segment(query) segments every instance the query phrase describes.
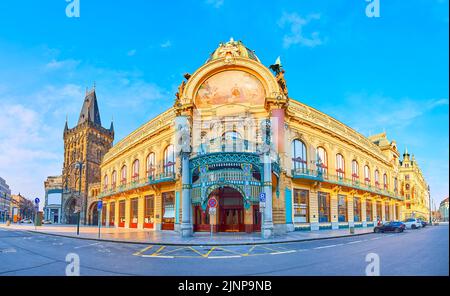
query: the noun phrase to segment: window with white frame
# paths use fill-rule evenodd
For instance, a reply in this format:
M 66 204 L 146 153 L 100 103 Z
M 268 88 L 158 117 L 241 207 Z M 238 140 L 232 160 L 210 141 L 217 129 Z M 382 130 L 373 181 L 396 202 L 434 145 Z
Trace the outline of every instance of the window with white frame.
M 124 165 L 121 170 L 121 185 L 125 185 L 127 182 L 127 167 L 128 166 Z
M 369 185 L 371 180 L 370 179 L 370 169 L 368 165 L 365 165 L 364 168 L 364 183 L 365 181 L 366 185 Z
M 137 182 L 139 179 L 139 161 L 137 158 L 133 163 L 132 169 L 133 168 L 132 178 L 133 182 Z
M 343 179 L 345 176 L 345 169 L 344 156 L 343 158 L 342 154 L 337 154 L 336 157 L 336 170 L 338 178 Z
M 154 153 L 150 153 L 147 157 L 146 161 L 147 177 L 148 178 L 152 178 L 152 180 L 155 176 L 155 169 L 156 171 L 155 164 L 155 155 Z
M 292 158 L 293 164 L 293 168 L 295 172 L 305 173 L 307 168 L 307 158 L 306 145 L 301 141 L 297 139 L 292 142 L 291 147 Z
M 326 150 L 322 147 L 318 147 L 317 150 L 317 163 L 318 171 L 324 175 L 325 177 L 327 174 L 328 165 L 327 158 L 327 154 Z
M 174 146 L 172 145 L 170 145 L 165 149 L 164 154 L 164 172 L 166 176 L 171 175 L 173 175 L 175 171 L 175 161 Z

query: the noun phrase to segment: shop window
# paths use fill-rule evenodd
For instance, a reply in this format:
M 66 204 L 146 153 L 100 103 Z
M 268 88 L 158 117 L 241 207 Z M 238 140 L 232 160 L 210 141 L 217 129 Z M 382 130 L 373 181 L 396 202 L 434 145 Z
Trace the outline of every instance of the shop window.
M 294 189 L 294 222 L 297 223 L 308 223 L 309 221 L 309 190 Z
M 330 222 L 330 195 L 327 193 L 322 192 L 318 192 L 318 202 L 319 218 L 319 222 Z
M 372 202 L 370 200 L 366 200 L 366 221 L 372 221 L 373 217 L 373 215 Z
M 154 195 L 148 195 L 150 196 L 145 196 L 145 201 L 144 220 L 144 226 L 152 227 L 154 222 Z
M 361 222 L 361 203 L 359 199 L 360 198 L 354 197 L 353 200 L 354 217 L 354 221 L 357 222 Z
M 341 222 L 347 222 L 348 220 L 347 214 L 348 214 L 347 204 L 347 200 L 346 196 L 342 195 L 338 195 L 338 221 Z

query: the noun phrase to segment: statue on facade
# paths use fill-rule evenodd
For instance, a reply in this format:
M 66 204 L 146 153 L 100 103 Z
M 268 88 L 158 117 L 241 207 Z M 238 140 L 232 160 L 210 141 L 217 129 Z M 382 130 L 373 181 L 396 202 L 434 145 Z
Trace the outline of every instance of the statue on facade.
M 183 80 L 181 84 L 178 87 L 178 92 L 176 93 L 176 97 L 175 106 L 181 105 L 181 98 L 185 88 L 187 81 L 190 79 L 191 75 L 192 74 L 186 73 L 184 75 L 185 80 Z
M 284 66 L 282 66 L 280 57 L 278 57 L 274 64 L 268 67 L 275 73 L 275 76 L 281 91 L 287 98 L 288 94 L 288 91 L 286 81 L 284 77 L 285 70 L 281 68 Z

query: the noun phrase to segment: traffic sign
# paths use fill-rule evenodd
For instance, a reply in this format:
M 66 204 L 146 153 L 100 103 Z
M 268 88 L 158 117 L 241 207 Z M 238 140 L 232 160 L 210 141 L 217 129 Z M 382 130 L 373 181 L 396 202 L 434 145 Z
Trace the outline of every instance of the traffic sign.
M 99 211 L 102 210 L 102 201 L 98 201 L 97 208 Z
M 259 196 L 260 202 L 265 202 L 266 200 L 266 193 L 265 192 L 261 192 Z
M 215 197 L 211 197 L 208 202 L 208 206 L 211 208 L 216 208 L 217 204 L 217 199 Z
M 259 206 L 261 207 L 259 208 L 265 208 L 266 204 L 265 202 L 260 202 Z
M 39 198 L 35 198 L 35 203 L 38 204 L 40 203 L 40 199 Z

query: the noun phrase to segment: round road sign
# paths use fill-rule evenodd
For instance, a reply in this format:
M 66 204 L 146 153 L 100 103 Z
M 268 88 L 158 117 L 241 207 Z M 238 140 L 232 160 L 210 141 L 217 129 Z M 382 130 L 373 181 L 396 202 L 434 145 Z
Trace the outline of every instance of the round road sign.
M 210 198 L 208 202 L 208 206 L 211 208 L 216 208 L 217 204 L 217 199 L 215 197 L 211 197 L 213 198 Z

